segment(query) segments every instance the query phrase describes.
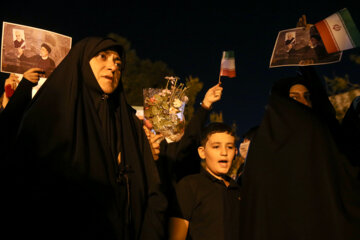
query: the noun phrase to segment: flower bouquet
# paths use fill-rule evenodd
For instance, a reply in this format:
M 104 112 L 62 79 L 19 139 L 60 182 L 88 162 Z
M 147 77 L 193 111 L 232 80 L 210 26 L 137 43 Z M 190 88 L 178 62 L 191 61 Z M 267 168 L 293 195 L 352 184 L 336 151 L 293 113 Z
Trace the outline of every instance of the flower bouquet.
M 166 87 L 163 89 L 159 89 L 151 88 L 143 90 L 144 102 L 144 118 L 148 128 L 152 128 L 157 133 L 161 133 L 168 142 L 175 142 L 180 140 L 184 132 L 185 124 L 184 112 L 185 106 L 188 100 L 187 96 L 185 94 L 187 87 L 183 84 L 178 84 L 178 77 L 165 77 L 168 81 Z

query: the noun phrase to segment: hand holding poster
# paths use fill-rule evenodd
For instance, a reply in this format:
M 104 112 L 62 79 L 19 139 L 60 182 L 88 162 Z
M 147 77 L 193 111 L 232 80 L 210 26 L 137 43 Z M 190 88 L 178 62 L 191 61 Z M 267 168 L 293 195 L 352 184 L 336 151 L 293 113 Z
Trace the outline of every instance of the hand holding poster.
M 18 80 L 22 79 L 22 74 L 32 68 L 40 68 L 42 71 L 38 73 L 41 75 L 37 86 L 33 87 L 33 96 L 52 72 L 70 51 L 72 41 L 71 37 L 66 36 L 45 30 L 17 24 L 5 22 L 3 24 L 1 54 L 1 71 L 7 73 L 14 73 L 18 75 Z

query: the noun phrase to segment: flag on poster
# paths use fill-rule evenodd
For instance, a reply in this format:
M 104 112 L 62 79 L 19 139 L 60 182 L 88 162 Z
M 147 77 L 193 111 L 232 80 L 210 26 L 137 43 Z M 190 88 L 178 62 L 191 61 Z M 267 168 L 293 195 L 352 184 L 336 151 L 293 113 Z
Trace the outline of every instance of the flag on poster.
M 236 75 L 235 68 L 235 64 L 234 51 L 223 51 L 223 54 L 221 62 L 220 76 L 226 76 L 230 78 L 234 78 Z
M 360 34 L 348 10 L 345 8 L 336 13 L 321 21 L 315 24 L 315 26 L 320 34 L 323 41 L 326 49 L 328 53 L 332 53 L 341 51 L 353 48 L 360 46 Z

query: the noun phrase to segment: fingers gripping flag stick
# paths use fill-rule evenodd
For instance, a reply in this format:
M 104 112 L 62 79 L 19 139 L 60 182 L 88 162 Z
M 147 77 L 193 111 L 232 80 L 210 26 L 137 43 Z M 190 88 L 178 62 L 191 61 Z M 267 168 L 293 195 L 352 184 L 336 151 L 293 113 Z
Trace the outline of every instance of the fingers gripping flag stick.
M 348 10 L 345 8 L 341 10 L 321 21 L 315 24 L 315 26 L 319 33 L 324 43 L 326 49 L 328 53 L 332 53 L 341 51 L 353 48 L 360 46 L 360 34 Z
M 221 76 L 226 76 L 230 78 L 234 78 L 236 75 L 235 68 L 235 64 L 234 51 L 223 51 L 223 53 L 221 63 L 221 67 L 219 77 L 219 84 Z

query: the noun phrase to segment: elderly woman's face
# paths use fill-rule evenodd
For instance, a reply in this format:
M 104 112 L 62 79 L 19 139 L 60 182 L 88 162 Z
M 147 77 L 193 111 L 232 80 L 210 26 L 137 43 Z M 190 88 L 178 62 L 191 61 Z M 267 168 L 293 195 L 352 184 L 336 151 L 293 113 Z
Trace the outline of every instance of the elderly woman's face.
M 310 98 L 310 94 L 308 90 L 304 85 L 300 84 L 296 84 L 292 86 L 289 91 L 289 97 L 311 108 L 312 106 L 312 104 Z
M 122 63 L 118 53 L 112 50 L 100 51 L 95 57 L 93 57 L 89 62 L 92 70 L 97 81 L 104 93 L 111 94 L 118 86 L 121 74 L 121 65 Z

